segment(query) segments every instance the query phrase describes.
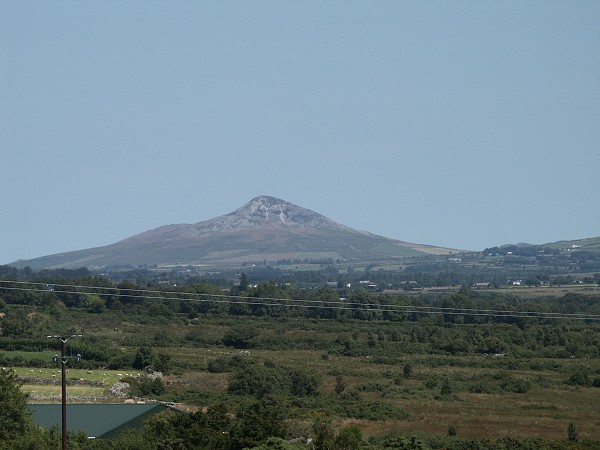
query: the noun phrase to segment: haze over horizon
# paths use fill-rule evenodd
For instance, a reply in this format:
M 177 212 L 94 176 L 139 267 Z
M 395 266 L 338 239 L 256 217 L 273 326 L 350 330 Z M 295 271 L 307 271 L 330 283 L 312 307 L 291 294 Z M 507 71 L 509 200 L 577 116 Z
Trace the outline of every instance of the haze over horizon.
M 0 96 L 0 185 L 4 191 L 0 235 L 0 263 L 107 245 L 162 225 L 201 222 L 233 211 L 260 194 L 276 197 L 316 212 L 346 226 L 402 241 L 469 250 L 517 242 L 538 244 L 600 235 L 600 82 L 600 2 L 499 1 L 379 1 L 279 2 L 275 0 L 250 2 L 115 2 L 0 2 Z

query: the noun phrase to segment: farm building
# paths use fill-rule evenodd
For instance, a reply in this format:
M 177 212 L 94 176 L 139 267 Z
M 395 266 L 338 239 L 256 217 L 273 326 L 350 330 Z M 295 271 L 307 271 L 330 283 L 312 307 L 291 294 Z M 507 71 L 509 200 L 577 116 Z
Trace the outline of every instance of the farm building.
M 69 431 L 84 431 L 89 438 L 113 438 L 126 428 L 140 428 L 147 417 L 167 409 L 165 405 L 153 403 L 145 404 L 67 404 L 67 426 Z M 33 421 L 45 429 L 55 426 L 61 427 L 61 404 L 29 404 L 28 407 L 32 413 Z

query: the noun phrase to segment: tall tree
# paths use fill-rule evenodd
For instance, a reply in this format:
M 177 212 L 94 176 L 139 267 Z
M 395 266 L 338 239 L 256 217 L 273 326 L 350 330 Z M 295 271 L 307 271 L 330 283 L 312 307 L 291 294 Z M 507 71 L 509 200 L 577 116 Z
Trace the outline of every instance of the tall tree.
M 20 389 L 21 384 L 13 370 L 0 369 L 0 442 L 9 442 L 22 436 L 33 428 L 33 422 L 29 411 L 27 407 L 27 397 Z M 0 447 L 4 448 L 1 444 Z

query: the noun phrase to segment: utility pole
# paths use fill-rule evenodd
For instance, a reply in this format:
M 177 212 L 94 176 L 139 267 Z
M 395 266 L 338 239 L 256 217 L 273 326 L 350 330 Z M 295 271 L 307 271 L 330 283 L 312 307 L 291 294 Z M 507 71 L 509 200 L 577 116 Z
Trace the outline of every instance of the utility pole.
M 68 444 L 66 405 L 67 396 L 66 393 L 66 364 L 69 359 L 75 359 L 80 362 L 81 355 L 72 356 L 68 357 L 66 354 L 66 344 L 69 339 L 79 337 L 83 337 L 83 335 L 55 335 L 53 336 L 47 336 L 48 339 L 58 339 L 61 343 L 61 356 L 54 354 L 53 360 L 56 364 L 60 359 L 61 364 L 62 402 L 62 450 L 67 450 Z

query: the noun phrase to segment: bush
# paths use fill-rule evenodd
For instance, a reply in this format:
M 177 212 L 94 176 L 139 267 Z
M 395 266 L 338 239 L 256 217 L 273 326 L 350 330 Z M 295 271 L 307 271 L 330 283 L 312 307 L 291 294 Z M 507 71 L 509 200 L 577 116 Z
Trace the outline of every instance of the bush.
M 279 393 L 282 383 L 275 377 L 271 370 L 255 365 L 241 368 L 241 369 L 235 372 L 229 384 L 228 388 L 229 392 L 238 395 L 247 395 L 261 398 L 268 394 Z
M 298 368 L 292 368 L 271 366 L 245 365 L 238 368 L 231 379 L 229 386 L 229 392 L 239 395 L 249 395 L 261 398 L 268 394 L 285 395 L 289 395 L 298 397 L 315 396 L 318 392 L 320 381 L 317 375 L 313 372 Z
M 132 363 L 132 367 L 139 370 L 143 370 L 147 367 L 152 365 L 154 361 L 154 352 L 150 347 L 146 346 L 141 346 L 138 350 L 135 355 Z
M 440 391 L 440 395 L 443 396 L 447 396 L 452 395 L 453 391 L 453 390 L 448 379 L 447 378 L 443 380 L 442 385 Z
M 313 396 L 317 394 L 320 382 L 316 373 L 300 368 L 290 368 L 287 370 L 290 381 L 290 393 L 295 396 Z
M 576 442 L 578 439 L 578 434 L 575 427 L 573 423 L 569 423 L 567 430 L 568 440 L 568 441 L 572 442 Z
M 142 377 L 131 382 L 131 393 L 134 395 L 143 397 L 150 396 L 159 396 L 165 393 L 165 389 L 164 384 L 160 378 Z
M 332 407 L 333 412 L 338 415 L 343 417 L 370 420 L 401 420 L 410 418 L 410 414 L 400 408 L 390 404 L 382 402 L 366 401 L 359 398 L 347 397 L 343 396 L 341 401 L 335 403 Z
M 355 450 L 359 448 L 363 442 L 362 433 L 360 429 L 357 425 L 350 425 L 343 428 L 334 439 L 335 444 L 337 449 L 342 450 Z
M 227 358 L 220 357 L 209 361 L 207 365 L 207 370 L 211 373 L 224 373 L 228 371 L 230 367 Z
M 529 381 L 518 378 L 515 377 L 506 372 L 500 372 L 494 376 L 494 379 L 498 380 L 498 383 L 502 391 L 506 392 L 523 393 L 527 392 L 531 388 L 531 384 Z
M 132 367 L 132 358 L 130 355 L 123 353 L 117 355 L 110 359 L 106 367 L 111 370 L 117 370 Z
M 240 349 L 245 349 L 254 348 L 254 339 L 257 337 L 258 333 L 255 327 L 247 325 L 239 325 L 231 328 L 229 332 L 225 334 L 222 340 L 224 345 Z
M 588 376 L 587 373 L 582 370 L 578 370 L 572 374 L 571 375 L 567 382 L 567 384 L 569 384 L 575 386 L 590 386 L 590 381 Z
M 431 379 L 426 380 L 424 384 L 425 384 L 425 387 L 429 389 L 433 389 L 437 386 L 438 380 L 434 378 L 429 378 Z

